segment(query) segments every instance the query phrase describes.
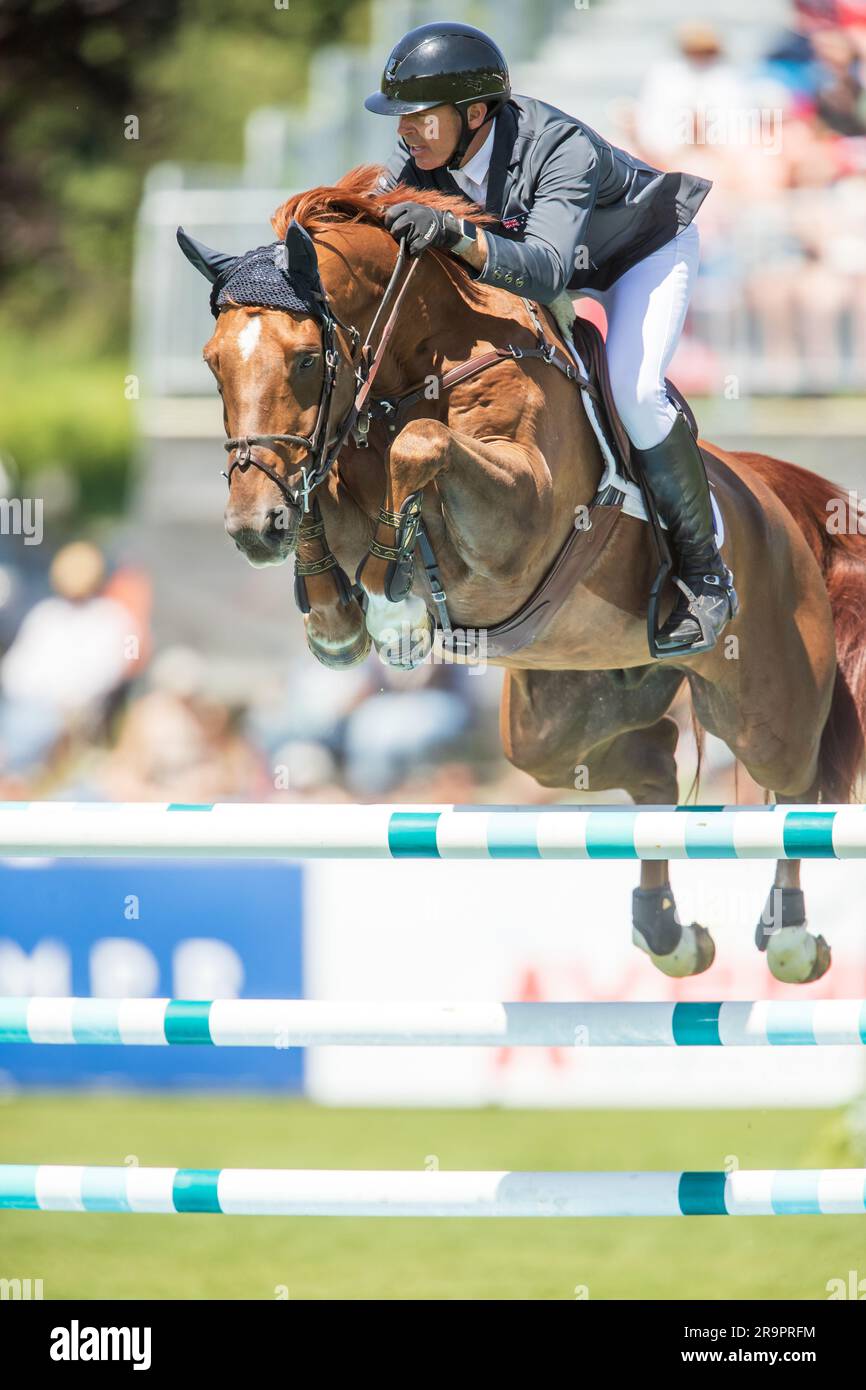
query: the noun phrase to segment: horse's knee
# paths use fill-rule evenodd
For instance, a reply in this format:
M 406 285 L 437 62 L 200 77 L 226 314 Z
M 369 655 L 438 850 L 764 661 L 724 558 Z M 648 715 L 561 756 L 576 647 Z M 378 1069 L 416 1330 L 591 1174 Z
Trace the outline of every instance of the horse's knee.
M 408 423 L 394 439 L 389 454 L 389 467 L 393 478 L 409 480 L 413 488 L 421 485 L 418 475 L 423 473 L 425 479 L 433 476 L 446 460 L 452 441 L 451 430 L 440 421 L 422 419 Z

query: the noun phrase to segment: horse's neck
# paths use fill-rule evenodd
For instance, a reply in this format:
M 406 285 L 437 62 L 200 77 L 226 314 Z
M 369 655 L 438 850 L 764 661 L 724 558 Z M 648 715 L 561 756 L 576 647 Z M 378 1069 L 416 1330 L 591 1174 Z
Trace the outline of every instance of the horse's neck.
M 420 263 L 401 307 L 376 381 L 374 396 L 392 397 L 442 377 L 444 364 L 457 365 L 479 354 L 487 342 L 502 348 L 513 338 L 515 322 L 534 333 L 532 317 L 521 300 L 513 299 L 513 312 L 503 313 L 503 291 L 481 287 L 479 303 L 470 302 L 432 256 Z M 571 464 L 565 473 L 556 470 L 574 506 L 590 503 L 603 473 L 603 460 L 598 442 L 575 386 L 569 388 L 573 398 Z M 369 516 L 375 515 L 385 482 L 385 458 L 371 445 L 370 450 L 344 452 L 340 466 L 343 483 L 354 503 Z M 370 290 L 363 304 L 337 303 L 343 321 L 354 321 L 364 335 L 369 330 L 396 263 L 388 238 L 383 245 L 377 238 L 366 259 L 364 279 Z M 557 335 L 553 324 L 542 314 L 547 339 Z M 560 372 L 553 366 L 546 368 L 552 385 Z M 566 336 L 560 327 L 561 351 L 569 353 Z

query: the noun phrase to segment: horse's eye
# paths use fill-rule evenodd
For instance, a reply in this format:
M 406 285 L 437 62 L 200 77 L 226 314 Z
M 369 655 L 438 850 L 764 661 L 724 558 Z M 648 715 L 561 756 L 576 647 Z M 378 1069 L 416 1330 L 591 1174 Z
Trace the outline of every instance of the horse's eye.
M 315 364 L 316 359 L 314 355 L 307 355 L 300 361 L 299 366 L 300 370 L 307 370 Z

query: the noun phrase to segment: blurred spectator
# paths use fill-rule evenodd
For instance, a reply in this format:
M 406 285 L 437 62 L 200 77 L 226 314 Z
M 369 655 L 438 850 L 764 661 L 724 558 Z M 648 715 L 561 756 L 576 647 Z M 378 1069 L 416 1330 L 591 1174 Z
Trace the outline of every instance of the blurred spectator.
M 273 790 L 262 755 L 237 731 L 237 715 L 208 689 L 208 671 L 204 660 L 189 648 L 177 647 L 164 650 L 152 663 L 149 674 L 150 691 L 131 702 L 122 722 L 117 741 L 101 773 L 99 793 L 104 799 L 120 801 L 167 801 L 210 802 L 235 799 L 265 800 Z
M 365 664 L 338 671 L 331 670 L 312 658 L 305 648 L 288 667 L 285 678 L 257 691 L 251 701 L 243 727 L 256 744 L 265 748 L 276 764 L 284 762 L 279 751 L 295 740 L 316 744 L 329 751 L 336 758 L 339 754 L 343 727 L 351 712 L 369 694 L 370 680 Z
M 49 576 L 54 595 L 36 603 L 22 622 L 0 666 L 0 770 L 21 773 L 45 765 L 66 738 L 88 735 L 96 728 L 111 695 L 130 678 L 132 668 L 128 659 L 128 647 L 136 623 L 124 605 L 104 593 L 105 562 L 97 547 L 87 542 L 76 542 L 63 547 L 54 558 Z
M 643 151 L 651 161 L 670 168 L 684 146 L 707 146 L 714 152 L 729 143 L 725 122 L 747 108 L 750 100 L 749 88 L 743 76 L 726 57 L 721 37 L 710 24 L 689 21 L 677 31 L 678 56 L 650 67 L 636 105 L 635 117 L 636 127 Z M 690 172 L 705 172 L 691 160 Z
M 812 46 L 817 62 L 816 114 L 829 129 L 846 136 L 858 136 L 866 134 L 866 102 L 857 48 L 850 34 L 841 28 L 817 29 L 812 36 Z
M 472 712 L 470 682 L 482 678 L 469 676 L 465 668 L 456 665 L 426 663 L 409 673 L 377 663 L 378 693 L 372 694 L 348 717 L 344 737 L 345 775 L 349 790 L 355 795 L 370 796 L 388 793 L 407 777 L 430 771 L 430 764 L 449 751 L 472 724 Z
M 866 365 L 866 183 L 860 178 L 849 178 L 827 186 L 827 169 L 822 163 L 801 161 L 793 171 L 799 190 L 789 201 L 763 210 L 756 235 L 762 250 L 744 284 L 747 303 L 755 311 L 761 347 L 768 369 L 778 363 L 783 384 L 807 392 L 836 390 L 846 379 L 846 356 L 850 356 L 862 374 Z
M 866 105 L 864 101 L 863 65 L 866 10 L 856 27 L 846 27 L 835 17 L 836 5 L 798 5 L 792 15 L 791 27 L 783 32 L 764 57 L 764 69 L 782 83 L 791 94 L 794 113 L 801 115 L 816 116 L 832 131 L 845 136 L 856 136 L 866 134 Z
M 288 741 L 276 751 L 273 767 L 275 784 L 280 800 L 339 802 L 348 800 L 349 796 L 340 776 L 336 757 L 324 743 L 312 740 L 297 739 Z
M 823 392 L 866 385 L 866 291 L 863 196 L 866 165 L 866 0 L 801 0 L 792 7 L 788 28 L 754 64 L 735 68 L 727 59 L 719 35 L 706 24 L 689 24 L 678 32 L 679 58 L 651 67 L 635 107 L 621 106 L 625 143 L 664 168 L 684 168 L 712 179 L 715 187 L 697 216 L 702 246 L 701 273 L 683 342 L 672 370 L 675 381 L 712 390 L 732 367 L 752 391 Z
M 18 567 L 11 563 L 1 563 L 0 568 L 0 653 L 8 649 L 24 616 L 23 586 Z

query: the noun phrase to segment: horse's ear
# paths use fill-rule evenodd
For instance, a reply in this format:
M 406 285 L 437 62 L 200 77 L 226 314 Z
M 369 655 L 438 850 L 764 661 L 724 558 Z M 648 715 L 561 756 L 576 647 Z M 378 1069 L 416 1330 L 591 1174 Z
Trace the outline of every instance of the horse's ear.
M 288 254 L 288 270 L 297 272 L 308 280 L 317 281 L 319 275 L 316 248 L 309 234 L 294 218 L 289 224 L 284 239 Z
M 213 282 L 236 262 L 238 258 L 228 253 L 219 252 L 197 241 L 186 233 L 182 227 L 178 227 L 176 235 L 179 246 L 187 258 L 209 281 Z

